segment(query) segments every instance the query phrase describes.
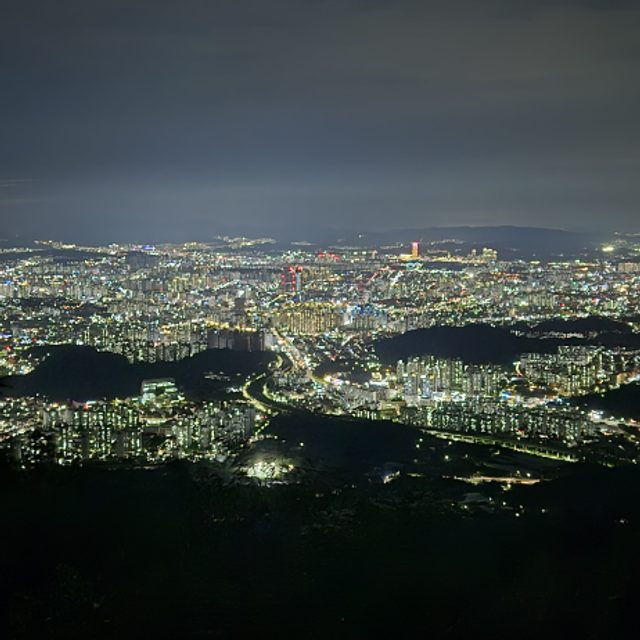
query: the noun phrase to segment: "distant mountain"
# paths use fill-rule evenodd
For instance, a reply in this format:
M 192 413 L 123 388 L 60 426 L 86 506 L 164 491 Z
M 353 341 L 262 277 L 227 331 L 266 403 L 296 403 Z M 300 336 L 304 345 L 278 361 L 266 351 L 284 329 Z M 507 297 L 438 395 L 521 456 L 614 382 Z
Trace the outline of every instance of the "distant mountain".
M 449 227 L 433 227 L 389 230 L 349 234 L 342 239 L 342 243 L 366 246 L 376 246 L 398 242 L 407 243 L 412 241 L 444 243 L 448 241 L 469 246 L 481 245 L 513 252 L 525 253 L 531 255 L 538 253 L 544 255 L 579 252 L 592 248 L 601 239 L 595 234 L 547 228 L 511 226 L 453 226 Z

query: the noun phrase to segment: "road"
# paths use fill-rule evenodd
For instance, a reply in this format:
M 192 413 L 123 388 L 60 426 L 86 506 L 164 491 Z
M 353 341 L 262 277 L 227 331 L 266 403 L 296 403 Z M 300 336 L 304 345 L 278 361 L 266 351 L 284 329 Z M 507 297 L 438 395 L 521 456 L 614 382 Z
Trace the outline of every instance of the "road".
M 286 404 L 275 401 L 266 394 L 266 387 L 273 376 L 276 372 L 285 373 L 292 369 L 293 364 L 288 356 L 280 352 L 275 360 L 270 366 L 269 370 L 249 379 L 245 384 L 242 391 L 244 397 L 262 412 L 270 414 L 290 410 L 294 408 Z
M 434 437 L 473 444 L 479 444 L 497 446 L 527 454 L 567 462 L 577 462 L 581 459 L 577 455 L 561 450 L 546 446 L 533 442 L 515 442 L 489 435 L 484 435 L 464 434 L 452 432 L 448 432 L 432 429 L 423 429 L 423 431 Z

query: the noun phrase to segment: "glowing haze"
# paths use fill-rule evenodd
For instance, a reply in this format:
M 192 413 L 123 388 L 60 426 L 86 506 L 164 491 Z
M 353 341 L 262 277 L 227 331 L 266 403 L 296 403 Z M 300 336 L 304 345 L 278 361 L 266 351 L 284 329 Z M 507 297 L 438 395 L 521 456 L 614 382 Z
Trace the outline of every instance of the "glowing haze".
M 0 20 L 0 62 L 4 92 L 0 105 L 0 237 L 52 237 L 81 241 L 203 239 L 229 232 L 307 237 L 318 232 L 460 224 L 515 224 L 589 230 L 636 229 L 640 194 L 640 82 L 640 4 L 633 2 L 570 0 L 513 1 L 249 0 L 120 1 L 116 0 L 4 0 Z

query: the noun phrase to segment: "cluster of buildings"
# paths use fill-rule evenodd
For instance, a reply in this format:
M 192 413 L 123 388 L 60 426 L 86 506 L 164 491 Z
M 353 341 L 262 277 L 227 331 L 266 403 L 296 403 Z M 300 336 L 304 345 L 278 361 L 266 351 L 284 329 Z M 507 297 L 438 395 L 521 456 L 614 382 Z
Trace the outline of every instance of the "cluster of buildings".
M 224 461 L 241 445 L 251 439 L 264 422 L 265 417 L 248 401 L 234 399 L 191 403 L 179 391 L 172 379 L 144 380 L 139 396 L 125 399 L 59 403 L 40 398 L 8 398 L 0 400 L 0 432 L 15 461 L 26 467 L 45 461 L 68 464 L 90 461 L 127 461 L 139 464 L 153 464 L 179 459 Z
M 539 407 L 528 407 L 495 402 L 493 403 L 481 403 L 474 406 L 460 403 L 443 403 L 439 405 L 425 408 L 409 419 L 412 423 L 431 429 L 454 433 L 467 433 L 485 435 L 530 438 L 543 441 L 550 440 L 571 444 L 592 438 L 598 431 L 597 425 L 586 412 L 574 407 L 551 406 Z
M 517 365 L 517 372 L 531 384 L 561 396 L 575 396 L 607 390 L 636 379 L 640 373 L 640 351 L 617 348 L 611 349 L 598 346 L 567 345 L 558 347 L 557 352 L 552 354 L 530 353 L 522 355 Z
M 504 368 L 494 365 L 468 364 L 459 359 L 446 359 L 433 356 L 425 356 L 417 358 L 410 358 L 407 362 L 399 361 L 396 368 L 395 387 L 408 406 L 415 406 L 425 402 L 435 402 L 455 398 L 497 397 L 508 385 L 508 376 Z
M 555 399 L 606 390 L 636 379 L 640 368 L 640 354 L 632 349 L 569 344 L 552 353 L 523 353 L 512 367 L 467 364 L 461 360 L 423 356 L 399 362 L 395 368 L 385 368 L 370 346 L 376 339 L 424 327 L 481 323 L 501 326 L 596 315 L 621 320 L 633 331 L 640 329 L 640 247 L 635 240 L 620 239 L 598 255 L 550 261 L 507 259 L 492 247 L 465 249 L 418 244 L 370 249 L 341 246 L 321 250 L 302 243 L 278 250 L 271 239 L 221 238 L 213 242 L 158 246 L 122 245 L 87 247 L 46 242 L 27 250 L 3 250 L 0 256 L 0 374 L 25 375 L 39 364 L 38 347 L 57 344 L 84 345 L 124 355 L 130 363 L 178 361 L 208 349 L 226 349 L 238 352 L 278 351 L 294 365 L 286 371 L 273 371 L 264 390 L 279 402 L 318 411 L 418 421 L 430 428 L 576 438 L 588 434 L 583 417 L 555 410 L 549 403 Z M 59 461 L 117 456 L 132 459 L 216 455 L 255 433 L 259 410 L 247 400 L 213 401 L 194 405 L 169 388 L 167 395 L 142 391 L 139 398 L 92 402 L 81 407 L 56 406 L 45 399 L 4 399 L 0 438 L 17 437 L 24 458 L 47 442 Z M 338 373 L 316 375 L 317 367 L 327 362 L 339 365 Z M 369 375 L 361 380 L 348 368 L 354 364 Z

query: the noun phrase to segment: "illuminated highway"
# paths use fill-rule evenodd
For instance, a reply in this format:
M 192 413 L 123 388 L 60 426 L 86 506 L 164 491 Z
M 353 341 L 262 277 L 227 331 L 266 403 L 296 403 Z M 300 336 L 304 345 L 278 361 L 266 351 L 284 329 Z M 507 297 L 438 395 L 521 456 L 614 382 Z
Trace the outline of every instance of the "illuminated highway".
M 259 410 L 269 414 L 273 414 L 282 411 L 288 411 L 296 408 L 286 404 L 275 401 L 267 395 L 266 388 L 269 382 L 273 377 L 276 371 L 281 373 L 285 373 L 291 370 L 293 366 L 292 362 L 287 355 L 280 353 L 274 362 L 270 363 L 269 370 L 258 375 L 248 380 L 245 384 L 242 391 L 244 397 L 250 402 Z
M 497 446 L 527 454 L 567 462 L 577 462 L 581 459 L 573 454 L 548 447 L 532 442 L 515 442 L 503 439 L 490 435 L 485 435 L 463 434 L 430 429 L 424 429 L 425 432 L 432 436 L 442 439 L 459 442 Z

